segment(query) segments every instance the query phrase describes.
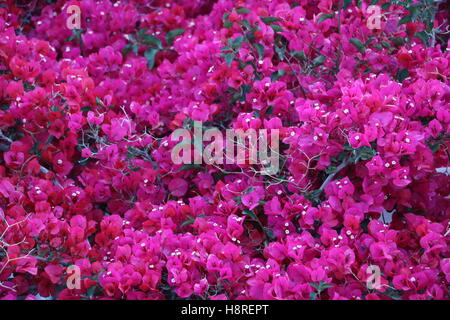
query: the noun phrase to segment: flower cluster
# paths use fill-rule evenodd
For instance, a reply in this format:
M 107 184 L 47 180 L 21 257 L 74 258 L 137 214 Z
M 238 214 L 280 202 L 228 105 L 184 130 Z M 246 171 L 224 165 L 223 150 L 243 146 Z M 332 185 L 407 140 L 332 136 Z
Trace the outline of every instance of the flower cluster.
M 441 2 L 428 1 L 234 0 L 129 0 L 9 1 L 0 3 L 0 299 L 448 299 L 450 279 L 450 185 L 449 180 L 450 138 L 450 52 L 448 38 L 448 12 Z M 226 164 L 182 165 L 171 162 L 172 132 L 180 128 L 191 129 L 193 120 L 222 129 L 278 129 L 280 133 L 280 171 L 274 175 L 259 175 L 259 166 Z M 80 27 L 71 31 L 67 26 L 70 5 L 80 8 Z M 79 269 L 79 287 L 68 286 L 73 276 L 68 267 Z M 379 9 L 379 16 L 371 16 L 370 4 Z M 377 18 L 378 28 L 367 24 Z M 378 274 L 367 272 L 376 266 Z

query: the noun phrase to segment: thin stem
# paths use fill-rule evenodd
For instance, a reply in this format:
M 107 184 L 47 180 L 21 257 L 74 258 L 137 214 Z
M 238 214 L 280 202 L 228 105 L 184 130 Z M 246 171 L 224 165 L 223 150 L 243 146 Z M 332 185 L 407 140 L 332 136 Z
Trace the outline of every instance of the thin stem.
M 321 187 L 319 188 L 320 192 L 322 192 L 328 183 L 333 180 L 333 179 L 338 172 L 347 166 L 350 162 L 350 158 L 348 158 L 336 168 L 336 171 L 329 175 L 326 180 L 322 183 Z

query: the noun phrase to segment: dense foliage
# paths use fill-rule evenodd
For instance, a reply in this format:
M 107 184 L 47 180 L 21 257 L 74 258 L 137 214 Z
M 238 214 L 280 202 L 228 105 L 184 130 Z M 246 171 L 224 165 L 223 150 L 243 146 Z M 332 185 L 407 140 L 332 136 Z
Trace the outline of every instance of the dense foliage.
M 449 162 L 450 106 L 448 28 L 449 13 L 444 1 L 251 0 L 9 1 L 0 4 L 0 299 L 447 299 L 450 276 L 449 243 L 450 203 Z M 175 165 L 171 159 L 171 133 L 178 128 L 192 128 L 192 121 L 202 121 L 206 127 L 280 130 L 281 169 L 273 176 L 258 175 L 258 167 L 246 165 Z M 68 5 L 78 5 L 81 11 L 81 29 L 68 30 Z M 81 269 L 81 288 L 69 290 L 67 268 L 74 265 Z M 380 267 L 381 289 L 367 288 L 368 266 Z M 379 19 L 378 28 L 367 23 L 369 19 Z M 370 5 L 380 10 L 381 16 L 374 17 Z

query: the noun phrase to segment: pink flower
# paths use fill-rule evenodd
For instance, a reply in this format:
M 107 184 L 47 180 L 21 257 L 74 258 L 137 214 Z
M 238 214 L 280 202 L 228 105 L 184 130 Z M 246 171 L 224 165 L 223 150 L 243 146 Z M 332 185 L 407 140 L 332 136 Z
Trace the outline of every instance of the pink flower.
M 241 197 L 242 202 L 249 210 L 253 210 L 255 208 L 260 205 L 260 200 L 262 200 L 264 196 L 264 192 L 262 188 L 260 187 L 256 187 L 256 188 L 245 195 Z
M 350 145 L 354 148 L 360 148 L 366 146 L 366 147 L 370 147 L 370 145 L 366 135 L 359 133 L 352 133 L 354 134 L 350 134 Z
M 178 179 L 173 179 L 169 184 L 169 190 L 173 196 L 180 197 L 181 197 L 186 194 L 186 193 L 188 189 L 188 183 L 185 181 L 187 180 L 176 178 Z
M 57 153 L 53 158 L 53 167 L 56 173 L 66 175 L 72 170 L 73 166 L 65 157 L 62 153 Z
M 448 259 L 449 192 L 448 175 L 448 135 L 450 131 L 449 45 L 438 36 L 431 42 L 425 25 L 419 21 L 398 25 L 411 12 L 400 6 L 384 7 L 380 27 L 371 28 L 368 4 L 347 1 L 337 20 L 335 1 L 259 1 L 197 0 L 156 1 L 151 7 L 144 1 L 82 1 L 33 1 L 33 7 L 3 0 L 0 10 L 0 250 L 0 299 L 124 299 L 137 300 L 176 299 L 383 300 L 398 294 L 400 299 L 447 299 L 450 270 Z M 193 121 L 201 121 L 203 129 L 268 131 L 270 136 L 279 131 L 279 146 L 270 152 L 279 155 L 279 171 L 264 176 L 260 156 L 255 164 L 205 163 L 183 166 L 172 162 L 172 152 L 177 143 L 169 138 L 178 129 L 194 130 Z M 70 4 L 81 6 L 81 32 L 65 28 Z M 443 6 L 436 6 L 431 22 L 445 31 L 449 15 Z M 81 289 L 66 288 L 71 265 L 79 267 Z M 368 271 L 380 267 L 381 289 L 369 290 L 365 282 L 375 274 Z M 418 18 L 426 8 L 417 7 Z
M 46 267 L 45 266 L 45 271 L 48 276 L 49 277 L 51 282 L 55 284 L 60 282 L 61 278 L 63 274 L 63 268 L 59 265 L 55 264 L 51 264 Z

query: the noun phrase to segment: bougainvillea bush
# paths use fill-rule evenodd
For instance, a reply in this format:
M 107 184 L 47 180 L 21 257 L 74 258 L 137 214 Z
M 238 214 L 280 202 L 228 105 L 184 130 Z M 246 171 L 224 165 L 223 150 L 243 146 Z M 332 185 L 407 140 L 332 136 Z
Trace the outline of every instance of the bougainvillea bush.
M 450 276 L 449 242 L 450 208 L 449 158 L 450 154 L 449 13 L 445 1 L 250 0 L 96 1 L 9 0 L 0 2 L 0 299 L 448 299 Z M 195 120 L 207 127 L 226 129 L 278 129 L 280 133 L 280 170 L 274 175 L 260 175 L 256 165 L 174 164 L 170 156 L 175 143 L 169 137 L 178 128 L 191 129 Z M 69 29 L 70 5 L 80 8 L 80 27 Z

